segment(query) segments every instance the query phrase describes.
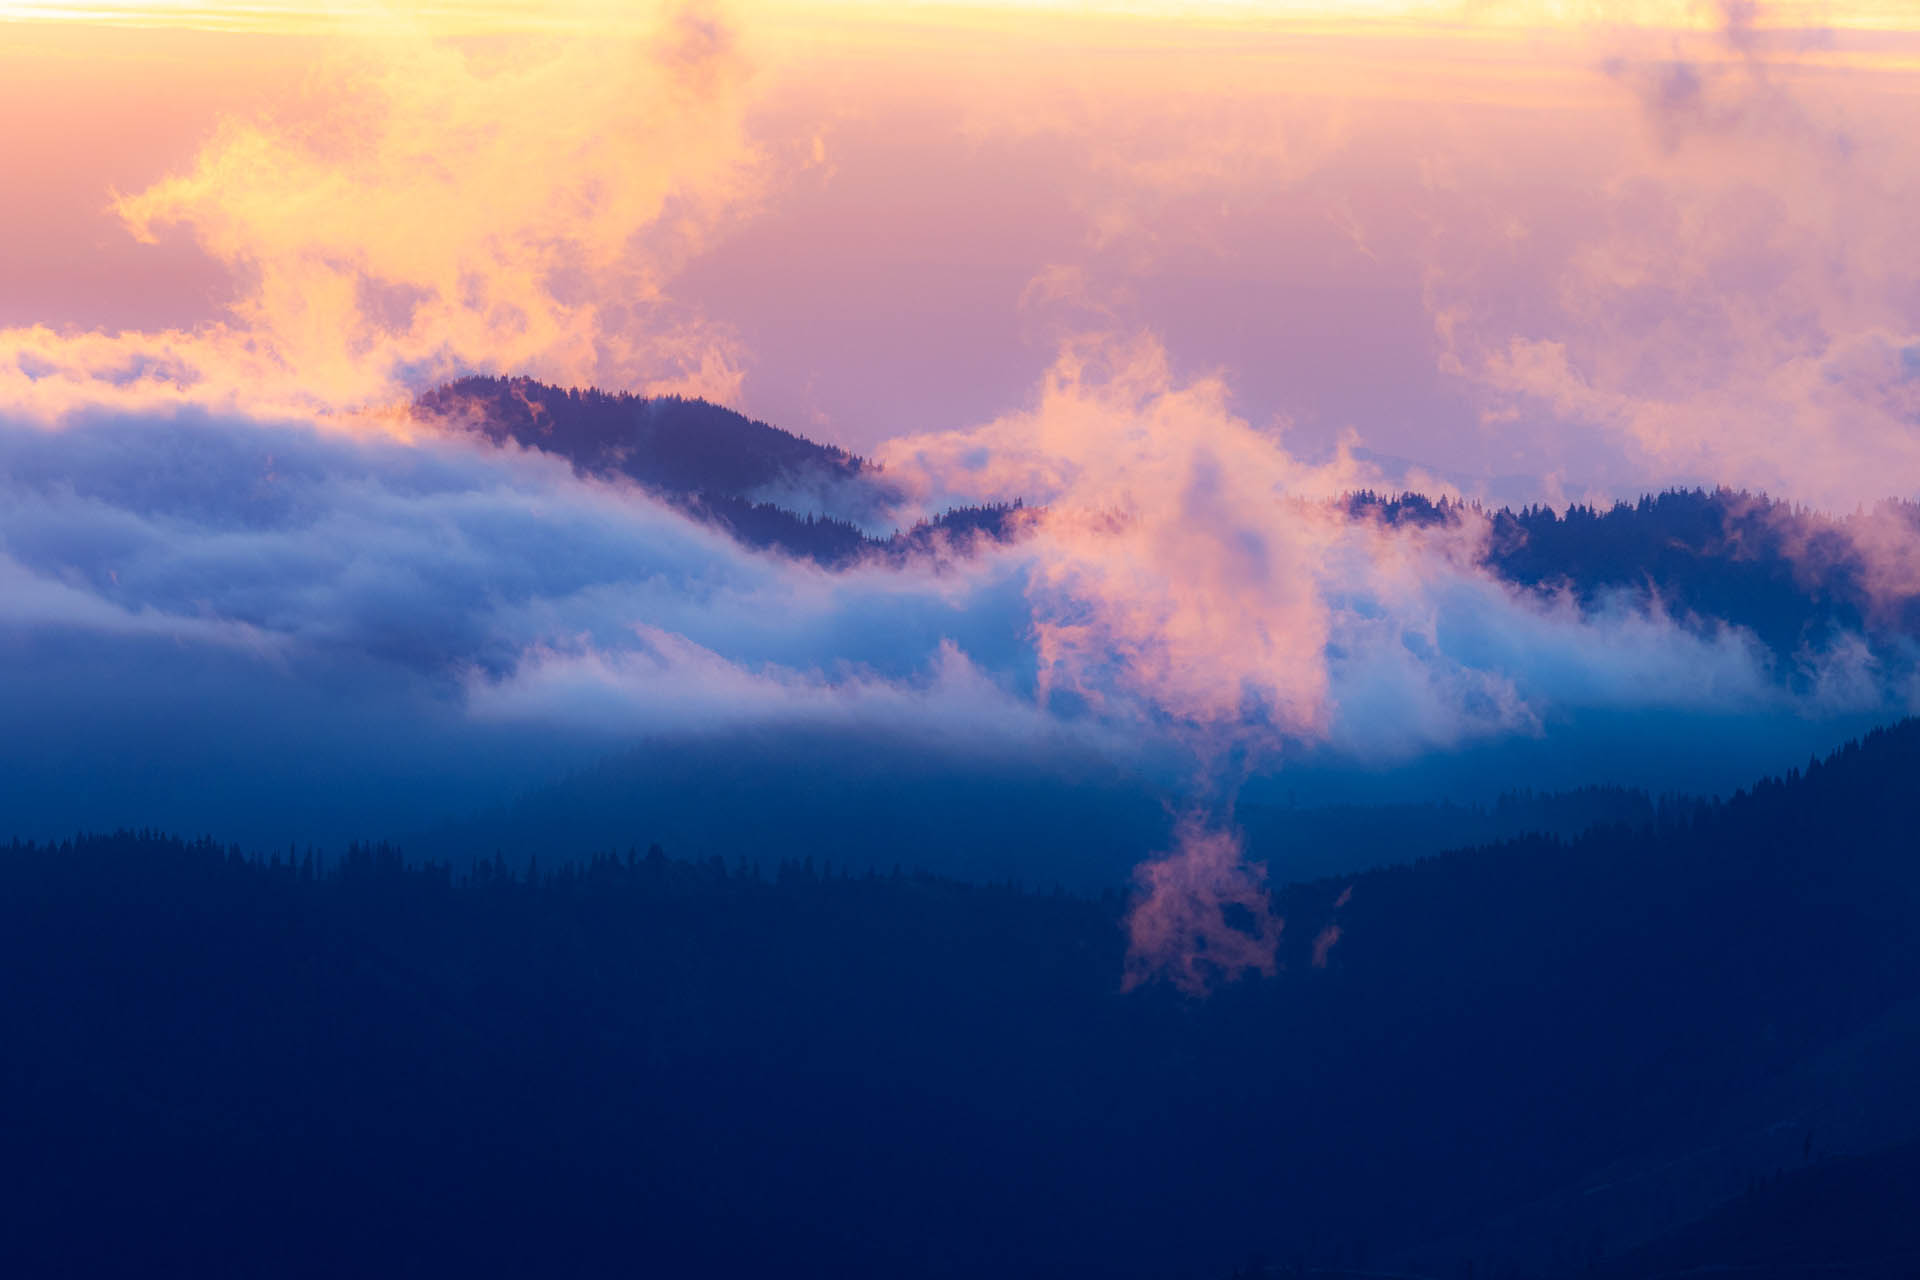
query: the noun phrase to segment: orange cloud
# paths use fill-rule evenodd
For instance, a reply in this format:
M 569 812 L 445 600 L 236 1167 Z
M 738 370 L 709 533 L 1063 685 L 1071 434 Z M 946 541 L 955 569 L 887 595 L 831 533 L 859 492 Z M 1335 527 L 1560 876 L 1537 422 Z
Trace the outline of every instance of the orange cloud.
M 1040 508 L 1022 542 L 1043 693 L 1069 694 L 1097 707 L 1142 709 L 1169 722 L 1208 765 L 1235 750 L 1276 753 L 1284 740 L 1326 735 L 1333 711 L 1327 653 L 1337 593 L 1363 592 L 1409 618 L 1417 617 L 1435 564 L 1471 564 L 1485 529 L 1471 519 L 1418 534 L 1349 519 L 1331 500 L 1379 481 L 1372 467 L 1343 450 L 1324 462 L 1306 463 L 1289 453 L 1278 430 L 1257 427 L 1232 413 L 1222 378 L 1176 379 L 1157 340 L 1095 335 L 1071 341 L 1047 375 L 1033 406 L 976 429 L 896 439 L 879 452 L 891 476 L 930 505 L 1021 497 Z
M 59 395 L 49 378 L 85 378 L 116 342 L 134 363 L 164 357 L 174 372 L 83 383 L 75 396 L 115 399 L 131 384 L 164 385 L 189 398 L 321 411 L 374 403 L 467 369 L 508 369 L 554 380 L 732 395 L 739 389 L 739 355 L 725 328 L 675 308 L 666 281 L 715 228 L 755 201 L 760 162 L 744 131 L 749 69 L 719 18 L 693 9 L 661 10 L 590 35 L 558 34 L 505 41 L 453 40 L 393 16 L 344 25 L 293 105 L 270 117 L 228 118 L 187 168 L 114 202 L 128 230 L 143 241 L 186 234 L 242 282 L 224 320 L 189 332 L 80 336 L 65 356 L 43 329 L 0 332 L 0 367 L 34 365 L 24 399 L 47 406 Z
M 1285 741 L 1326 737 L 1334 712 L 1328 652 L 1336 591 L 1368 591 L 1401 626 L 1417 626 L 1426 574 L 1437 563 L 1468 558 L 1481 530 L 1468 521 L 1425 538 L 1349 519 L 1331 499 L 1368 481 L 1369 473 L 1344 452 L 1318 466 L 1292 458 L 1276 436 L 1233 415 L 1218 377 L 1177 383 L 1157 341 L 1089 337 L 1067 345 L 1030 409 L 974 430 L 898 440 L 881 455 L 893 473 L 925 495 L 955 492 L 991 499 L 1019 495 L 1043 504 L 1022 543 L 1042 698 L 1070 694 L 1101 711 L 1160 719 L 1192 751 L 1202 794 L 1226 792 L 1214 813 L 1189 813 L 1174 852 L 1141 868 L 1139 898 L 1129 916 L 1128 987 L 1162 976 L 1190 994 L 1248 972 L 1272 972 L 1279 930 L 1262 890 L 1264 867 L 1242 861 L 1239 839 L 1228 829 L 1236 778 L 1248 755 L 1276 756 Z
M 1129 991 L 1160 977 L 1188 995 L 1205 996 L 1216 983 L 1251 974 L 1270 976 L 1277 972 L 1276 949 L 1285 923 L 1274 914 L 1265 883 L 1265 867 L 1242 860 L 1239 836 L 1227 830 L 1213 829 L 1190 817 L 1178 827 L 1176 854 L 1144 863 L 1135 874 L 1141 892 L 1128 916 L 1130 940 L 1122 988 Z
M 1337 924 L 1329 924 L 1317 935 L 1312 945 L 1312 966 L 1317 969 L 1326 969 L 1330 952 L 1342 937 L 1342 928 Z

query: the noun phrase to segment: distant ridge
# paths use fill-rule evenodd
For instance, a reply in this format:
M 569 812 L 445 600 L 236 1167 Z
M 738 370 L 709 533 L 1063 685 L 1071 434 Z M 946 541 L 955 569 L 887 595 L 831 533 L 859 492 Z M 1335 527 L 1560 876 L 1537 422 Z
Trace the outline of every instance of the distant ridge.
M 1903 584 L 1869 549 L 1920 545 L 1920 504 L 1895 499 L 1841 518 L 1759 494 L 1724 488 L 1667 490 L 1608 508 L 1574 503 L 1561 514 L 1543 505 L 1487 510 L 1462 502 L 1359 491 L 1344 500 L 1350 514 L 1394 525 L 1428 526 L 1456 522 L 1471 509 L 1487 517 L 1492 528 L 1483 563 L 1506 582 L 1537 592 L 1570 591 L 1583 606 L 1593 607 L 1611 595 L 1661 610 L 1680 620 L 1716 620 L 1744 627 L 1759 637 L 1784 668 L 1818 654 L 1849 633 L 1874 641 L 1877 660 L 1911 661 L 1879 643 L 1920 637 L 1920 580 Z
M 496 443 L 512 442 L 564 456 L 588 473 L 620 473 L 660 491 L 721 493 L 744 497 L 757 489 L 806 471 L 877 483 L 877 467 L 835 446 L 821 444 L 707 401 L 675 395 L 648 397 L 590 389 L 561 389 L 525 377 L 467 377 L 420 395 L 415 406 L 430 416 L 464 422 Z
M 1741 489 L 1671 489 L 1612 506 L 1488 508 L 1414 493 L 1352 492 L 1341 501 L 1350 517 L 1423 528 L 1458 522 L 1471 510 L 1491 522 L 1484 566 L 1513 586 L 1545 594 L 1567 591 L 1586 609 L 1617 601 L 1707 629 L 1721 622 L 1747 629 L 1765 643 L 1781 679 L 1791 684 L 1832 647 L 1855 635 L 1868 640 L 1873 662 L 1903 670 L 1913 665 L 1912 640 L 1920 637 L 1920 575 L 1909 585 L 1872 560 L 1866 548 L 1920 544 L 1920 503 L 1893 500 L 1840 518 Z M 963 507 L 882 536 L 868 530 L 888 526 L 903 497 L 877 463 L 700 399 L 560 388 L 527 378 L 473 376 L 425 392 L 414 403 L 422 419 L 566 458 L 583 475 L 627 478 L 751 547 L 775 550 L 831 568 L 932 552 L 968 555 L 982 538 L 998 543 L 1015 537 L 1030 510 L 1020 502 Z
M 623 476 L 756 548 L 775 549 L 831 567 L 843 567 L 862 559 L 931 551 L 949 544 L 964 552 L 977 537 L 1009 537 L 1020 503 L 959 508 L 880 538 L 865 529 L 888 519 L 902 498 L 877 465 L 837 447 L 821 444 L 702 399 L 552 387 L 529 378 L 472 376 L 424 393 L 415 400 L 416 416 L 479 434 L 499 445 L 509 443 L 565 457 L 580 474 L 602 477 Z

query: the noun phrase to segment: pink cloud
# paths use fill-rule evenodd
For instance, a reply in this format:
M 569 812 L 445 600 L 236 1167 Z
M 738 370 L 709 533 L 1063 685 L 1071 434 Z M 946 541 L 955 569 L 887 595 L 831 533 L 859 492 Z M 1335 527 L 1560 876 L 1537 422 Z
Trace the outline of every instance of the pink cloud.
M 1337 924 L 1329 924 L 1316 936 L 1312 945 L 1312 966 L 1317 969 L 1327 968 L 1329 953 L 1342 936 L 1341 926 Z
M 1243 861 L 1239 836 L 1190 816 L 1178 827 L 1175 853 L 1146 863 L 1135 871 L 1139 893 L 1127 918 L 1129 942 L 1123 988 L 1130 991 L 1153 979 L 1164 979 L 1187 995 L 1204 996 L 1217 984 L 1251 974 L 1270 976 L 1277 972 L 1276 952 L 1284 922 L 1274 915 L 1265 883 L 1265 866 Z

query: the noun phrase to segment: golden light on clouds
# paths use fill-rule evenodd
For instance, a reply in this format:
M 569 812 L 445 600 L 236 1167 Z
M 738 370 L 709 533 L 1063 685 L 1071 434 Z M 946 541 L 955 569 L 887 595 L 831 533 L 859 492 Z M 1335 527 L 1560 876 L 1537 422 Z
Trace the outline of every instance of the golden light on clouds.
M 13 3 L 1 56 L 0 108 L 64 122 L 0 139 L 0 160 L 34 196 L 0 212 L 0 264 L 14 281 L 0 370 L 23 401 L 57 412 L 68 381 L 117 400 L 153 392 L 319 413 L 392 402 L 437 379 L 474 369 L 717 397 L 865 451 L 898 432 L 981 422 L 1027 396 L 1059 341 L 1098 328 L 1152 334 L 1184 375 L 1223 371 L 1229 386 L 1323 433 L 1402 431 L 1397 447 L 1418 457 L 1433 405 L 1467 399 L 1487 431 L 1544 409 L 1623 441 L 1652 467 L 1703 467 L 1745 440 L 1744 472 L 1764 484 L 1817 475 L 1822 499 L 1879 481 L 1866 455 L 1904 467 L 1906 454 L 1847 446 L 1832 469 L 1789 465 L 1808 428 L 1779 409 L 1789 398 L 1814 419 L 1894 423 L 1907 411 L 1900 244 L 1916 182 L 1902 121 L 1916 83 L 1905 6 L 1557 0 L 901 4 L 784 0 L 698 5 Z M 1750 332 L 1737 360 L 1715 340 Z M 1893 426 L 1842 440 L 1896 441 Z
M 1451 27 L 1642 26 L 1675 29 L 1710 29 L 1726 23 L 1731 0 L 905 0 L 756 0 L 724 7 L 738 18 L 778 23 L 846 19 L 898 23 L 913 20 L 968 21 L 991 15 L 1013 23 L 1029 17 L 1186 19 L 1254 24 L 1413 22 Z M 469 0 L 457 4 L 305 3 L 207 3 L 203 0 L 0 0 L 0 20 L 51 21 L 224 30 L 326 32 L 384 22 L 408 24 L 443 32 L 519 30 L 586 31 L 631 25 L 638 6 L 607 3 L 557 6 L 501 0 Z M 1763 27 L 1814 27 L 1920 30 L 1920 12 L 1903 0 L 1777 0 L 1753 11 Z

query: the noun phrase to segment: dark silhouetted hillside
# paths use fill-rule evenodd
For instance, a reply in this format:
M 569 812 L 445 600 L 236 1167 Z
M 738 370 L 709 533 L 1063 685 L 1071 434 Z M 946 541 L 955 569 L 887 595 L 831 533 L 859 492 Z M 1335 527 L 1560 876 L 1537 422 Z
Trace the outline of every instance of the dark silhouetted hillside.
M 1844 1280 L 1906 1280 L 1920 1273 L 1920 1143 L 1908 1143 L 1862 1156 L 1780 1170 L 1756 1178 L 1745 1193 L 1706 1219 L 1630 1252 L 1599 1270 L 1600 1276 L 1648 1278 L 1707 1275 L 1772 1280 L 1818 1275 Z
M 1562 512 L 1539 506 L 1483 512 L 1492 526 L 1485 563 L 1506 581 L 1534 591 L 1569 591 L 1590 608 L 1609 597 L 1663 610 L 1682 620 L 1731 623 L 1754 632 L 1775 655 L 1785 675 L 1848 635 L 1920 637 L 1920 594 L 1904 572 L 1881 573 L 1864 548 L 1920 539 L 1920 506 L 1900 501 L 1839 518 L 1739 490 L 1669 490 L 1604 509 L 1577 503 Z M 557 388 L 525 378 L 469 377 L 421 395 L 414 408 L 421 417 L 566 458 L 583 474 L 626 477 L 745 542 L 840 567 L 874 556 L 969 552 L 980 537 L 1000 541 L 1016 535 L 1025 512 L 1019 502 L 962 508 L 882 537 L 865 531 L 886 521 L 901 497 L 878 467 L 861 458 L 699 399 Z M 1452 500 L 1361 491 L 1344 500 L 1349 515 L 1400 525 L 1426 526 L 1459 520 L 1469 507 Z
M 1162 988 L 1120 995 L 1123 902 L 913 876 L 854 874 L 814 856 L 754 864 L 626 852 L 579 864 L 484 860 L 459 873 L 363 847 L 338 861 L 125 835 L 0 850 L 0 1124 L 9 1153 L 0 1205 L 0 1270 L 20 1275 L 441 1273 L 519 1275 L 1226 1276 L 1251 1261 L 1430 1275 L 1575 1275 L 1703 1216 L 1776 1167 L 1763 1148 L 1682 1185 L 1669 1172 L 1766 1119 L 1798 1149 L 1811 1119 L 1793 1081 L 1920 999 L 1918 722 L 1908 722 L 1722 803 L 1683 802 L 1567 842 L 1541 836 L 1281 890 L 1284 971 L 1193 1002 Z M 1920 1102 L 1866 1075 L 1906 1080 L 1920 1063 L 1885 1052 L 1855 1061 L 1881 1143 L 1920 1138 Z M 1822 1155 L 1848 1153 L 1822 1128 Z M 1606 1190 L 1631 1175 L 1631 1202 Z
M 415 401 L 414 413 L 429 420 L 565 458 L 583 475 L 624 477 L 756 548 L 775 549 L 837 568 L 868 557 L 968 550 L 976 537 L 1007 537 L 1019 504 L 959 508 L 886 537 L 871 536 L 864 528 L 885 519 L 901 498 L 876 466 L 835 446 L 823 445 L 700 399 L 557 388 L 530 379 L 473 376 L 424 393 Z
M 564 456 L 587 474 L 623 474 L 650 488 L 677 493 L 709 493 L 745 497 L 756 489 L 809 472 L 842 479 L 873 474 L 870 465 L 839 448 L 814 442 L 709 402 L 672 395 L 652 397 L 555 387 L 529 379 L 474 376 L 432 390 L 417 398 L 416 410 L 428 416 L 464 425 L 498 443 L 511 442 Z
M 1604 509 L 1576 503 L 1562 513 L 1538 506 L 1487 512 L 1492 528 L 1485 562 L 1503 579 L 1539 591 L 1569 590 L 1589 608 L 1611 595 L 1658 607 L 1675 617 L 1729 622 L 1754 632 L 1785 665 L 1822 651 L 1847 633 L 1886 638 L 1920 636 L 1920 596 L 1913 585 L 1879 571 L 1868 550 L 1892 541 L 1920 547 L 1920 505 L 1899 501 L 1839 518 L 1739 490 L 1671 490 Z M 1392 524 L 1431 525 L 1459 519 L 1467 507 L 1444 500 L 1435 503 L 1418 494 L 1384 495 L 1361 491 L 1347 499 L 1348 511 Z

